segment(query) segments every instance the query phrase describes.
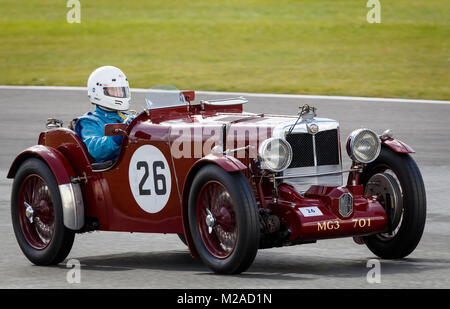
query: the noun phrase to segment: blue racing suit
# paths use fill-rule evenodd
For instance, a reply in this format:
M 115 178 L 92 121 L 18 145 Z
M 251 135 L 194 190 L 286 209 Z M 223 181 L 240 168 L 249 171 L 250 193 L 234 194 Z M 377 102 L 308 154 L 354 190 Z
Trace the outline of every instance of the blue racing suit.
M 122 136 L 104 136 L 104 128 L 105 124 L 116 123 L 123 123 L 129 115 L 127 114 L 115 111 L 107 111 L 96 106 L 95 112 L 88 112 L 77 120 L 75 126 L 75 131 L 80 137 L 87 147 L 89 153 L 95 162 L 104 162 L 110 160 L 115 160 L 119 154 L 122 141 Z

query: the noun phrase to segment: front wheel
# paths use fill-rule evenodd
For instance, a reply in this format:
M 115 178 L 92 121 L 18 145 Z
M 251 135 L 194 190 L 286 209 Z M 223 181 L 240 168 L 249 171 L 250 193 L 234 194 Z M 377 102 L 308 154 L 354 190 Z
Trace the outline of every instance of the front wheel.
M 189 194 L 189 225 L 195 247 L 203 262 L 215 272 L 225 274 L 236 274 L 245 271 L 251 264 L 256 256 L 259 245 L 259 220 L 256 202 L 253 192 L 247 180 L 241 172 L 229 173 L 215 165 L 207 165 L 201 169 L 195 177 Z
M 53 174 L 47 165 L 43 161 L 33 158 L 25 161 L 20 167 L 16 174 L 13 184 L 11 200 L 11 213 L 14 232 L 19 245 L 26 257 L 33 263 L 37 265 L 54 265 L 63 261 L 69 253 L 73 244 L 75 232 L 66 228 L 63 223 L 62 202 L 57 182 Z
M 368 196 L 375 196 L 385 209 L 388 217 L 388 227 L 385 232 L 365 237 L 364 240 L 369 249 L 375 254 L 381 258 L 392 259 L 404 258 L 414 251 L 422 236 L 425 224 L 426 216 L 426 196 L 425 189 L 421 174 L 415 162 L 409 154 L 399 154 L 387 148 L 383 147 L 379 157 L 372 163 L 365 167 L 360 179 L 364 187 L 364 194 Z

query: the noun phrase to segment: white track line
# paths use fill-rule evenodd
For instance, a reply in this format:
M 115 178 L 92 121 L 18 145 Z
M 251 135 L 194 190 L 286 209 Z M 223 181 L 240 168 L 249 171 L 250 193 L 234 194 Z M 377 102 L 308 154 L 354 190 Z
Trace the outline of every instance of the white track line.
M 249 97 L 270 98 L 304 99 L 334 100 L 347 101 L 379 102 L 385 102 L 414 103 L 439 104 L 449 105 L 450 101 L 446 100 L 433 100 L 411 99 L 382 98 L 366 97 L 335 96 L 317 95 L 308 95 L 286 94 L 274 94 L 256 93 L 234 92 L 199 91 L 195 91 L 196 94 L 203 95 L 218 95 L 241 96 Z M 54 90 L 77 91 L 86 91 L 86 87 L 56 86 L 14 86 L 0 85 L 0 90 L 4 89 L 9 90 Z M 148 89 L 135 88 L 131 88 L 131 92 L 138 93 L 145 93 Z

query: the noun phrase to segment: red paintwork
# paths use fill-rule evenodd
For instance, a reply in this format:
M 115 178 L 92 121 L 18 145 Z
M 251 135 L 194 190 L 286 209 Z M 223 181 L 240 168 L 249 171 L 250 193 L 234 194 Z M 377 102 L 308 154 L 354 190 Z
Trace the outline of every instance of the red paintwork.
M 415 152 L 410 146 L 403 142 L 399 140 L 391 138 L 390 138 L 386 140 L 381 140 L 382 147 L 387 147 L 397 153 L 415 153 Z M 349 185 L 354 184 L 352 183 L 359 184 L 359 179 L 360 173 L 350 172 L 348 176 L 347 183 Z
M 101 171 L 91 169 L 92 160 L 85 146 L 79 137 L 71 130 L 62 128 L 54 129 L 41 133 L 38 145 L 26 150 L 16 158 L 8 174 L 8 178 L 13 178 L 22 161 L 30 156 L 42 158 L 49 165 L 60 184 L 70 182 L 70 177 L 86 175 L 87 181 L 80 184 L 83 195 L 86 216 L 97 218 L 100 230 L 111 231 L 170 233 L 185 234 L 192 255 L 196 255 L 189 229 L 187 217 L 187 197 L 196 172 L 205 164 L 216 164 L 229 172 L 242 172 L 248 179 L 254 191 L 259 206 L 272 210 L 291 231 L 290 240 L 307 240 L 369 234 L 383 230 L 386 224 L 386 217 L 383 209 L 379 203 L 363 196 L 361 186 L 350 186 L 335 188 L 315 186 L 310 189 L 303 198 L 288 185 L 279 185 L 278 190 L 279 198 L 275 200 L 273 184 L 261 175 L 252 175 L 247 167 L 254 163 L 249 157 L 251 151 L 256 152 L 260 140 L 271 137 L 273 126 L 296 116 L 257 116 L 244 119 L 249 116 L 242 114 L 242 105 L 216 106 L 190 103 L 186 106 L 156 109 L 139 114 L 126 129 L 120 154 L 113 166 Z M 148 213 L 141 209 L 133 197 L 128 181 L 129 166 L 133 153 L 142 145 L 153 145 L 161 151 L 170 167 L 171 175 L 171 193 L 165 207 L 157 213 Z M 229 135 L 235 134 L 237 138 L 234 143 L 225 145 L 225 149 L 229 149 L 252 145 L 247 151 L 243 150 L 231 155 L 216 155 L 203 152 L 220 143 L 220 134 L 223 123 L 233 122 L 229 129 Z M 352 192 L 355 203 L 355 211 L 350 218 L 341 218 L 336 209 L 339 196 L 344 192 Z M 303 217 L 299 209 L 307 206 L 317 206 L 325 216 L 319 217 Z M 339 223 L 339 229 L 317 230 L 317 221 L 332 221 Z M 353 219 L 371 219 L 371 226 L 354 228 Z M 250 134 L 237 134 L 234 129 L 257 133 L 258 140 L 251 140 Z M 187 138 L 190 149 L 178 149 L 177 142 Z M 122 134 L 122 132 L 114 132 L 117 126 L 105 129 L 108 135 Z M 177 149 L 181 152 L 186 152 L 190 157 L 177 156 L 173 151 Z M 385 146 L 397 147 L 404 144 L 388 141 Z M 194 98 L 194 94 L 185 92 L 185 96 L 188 101 Z
M 108 230 L 121 231 L 146 232 L 173 233 L 183 233 L 181 211 L 181 203 L 177 185 L 176 172 L 171 173 L 172 179 L 171 178 L 172 187 L 170 196 L 166 207 L 159 212 L 151 214 L 143 211 L 135 201 L 128 183 L 128 166 L 134 151 L 143 145 L 152 145 L 159 149 L 165 157 L 172 171 L 173 171 L 173 162 L 171 158 L 169 143 L 170 127 L 163 125 L 156 125 L 147 121 L 135 125 L 131 125 L 128 129 L 129 134 L 128 138 L 124 138 L 121 151 L 115 167 L 103 173 L 103 187 L 105 199 L 107 199 L 108 211 L 110 219 Z
M 195 91 L 183 91 L 182 93 L 185 98 L 185 99 L 187 102 L 191 102 L 194 101 L 195 97 Z
M 123 123 L 114 123 L 110 124 L 106 124 L 104 129 L 105 129 L 104 135 L 107 136 L 115 136 L 119 135 L 126 136 L 126 129 L 127 125 Z
M 230 172 L 242 171 L 248 168 L 240 161 L 236 158 L 228 155 L 219 155 L 209 154 L 204 157 L 196 162 L 192 167 L 190 170 L 192 170 L 196 168 L 199 164 L 209 163 L 213 163 L 222 167 L 225 171 Z
M 51 147 L 47 147 L 42 145 L 37 145 L 29 148 L 25 150 L 17 156 L 13 162 L 7 175 L 8 178 L 14 178 L 15 175 L 22 162 L 27 159 L 32 157 L 39 158 L 45 161 L 52 171 L 59 185 L 60 184 L 65 184 L 70 183 L 70 176 L 77 176 L 73 170 L 71 165 L 65 156 L 59 151 Z
M 382 140 L 382 145 L 384 145 L 388 147 L 392 150 L 398 153 L 415 153 L 415 151 L 409 146 L 405 143 L 399 140 L 391 138 L 390 138 L 386 140 Z
M 377 202 L 362 195 L 362 186 L 331 187 L 317 186 L 313 186 L 307 191 L 303 197 L 299 194 L 289 185 L 283 184 L 278 187 L 279 193 L 279 199 L 274 210 L 278 215 L 286 220 L 286 225 L 291 231 L 290 240 L 311 240 L 368 234 L 383 231 L 386 225 L 386 215 L 382 206 Z M 354 200 L 354 210 L 350 217 L 345 218 L 340 215 L 338 210 L 339 202 L 339 197 L 344 193 L 352 193 Z M 311 207 L 314 206 L 318 207 L 324 216 L 304 217 L 299 209 L 302 207 Z M 364 227 L 360 227 L 358 219 L 365 219 L 366 223 Z M 319 222 L 321 226 L 325 226 L 324 230 L 319 228 Z M 370 227 L 367 225 L 370 218 Z

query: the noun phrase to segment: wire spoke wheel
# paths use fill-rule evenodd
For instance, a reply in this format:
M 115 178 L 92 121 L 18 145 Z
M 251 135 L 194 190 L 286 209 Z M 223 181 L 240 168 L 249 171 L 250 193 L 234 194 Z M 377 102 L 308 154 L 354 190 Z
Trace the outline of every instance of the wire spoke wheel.
M 207 266 L 217 273 L 226 274 L 236 274 L 245 271 L 251 264 L 256 256 L 259 245 L 259 219 L 255 196 L 248 181 L 241 172 L 227 172 L 215 164 L 210 164 L 201 168 L 196 174 L 192 182 L 189 194 L 188 208 L 189 222 L 189 229 L 195 249 L 199 256 Z
M 31 262 L 37 265 L 54 265 L 59 263 L 65 259 L 71 250 L 74 240 L 75 232 L 64 227 L 62 203 L 59 188 L 56 179 L 48 165 L 42 160 L 35 158 L 29 158 L 22 163 L 15 175 L 12 189 L 11 202 L 11 215 L 14 232 L 18 243 L 22 251 Z
M 198 226 L 202 240 L 209 252 L 216 258 L 223 259 L 229 256 L 233 251 L 236 244 L 238 231 L 237 224 L 235 219 L 234 204 L 229 193 L 223 185 L 216 181 L 208 181 L 202 188 L 198 199 L 197 210 L 197 218 Z
M 47 184 L 41 176 L 35 174 L 27 176 L 20 186 L 19 192 L 18 205 L 17 204 L 20 225 L 24 236 L 29 245 L 38 250 L 41 250 L 47 247 L 53 236 L 55 228 L 55 219 L 52 198 Z

